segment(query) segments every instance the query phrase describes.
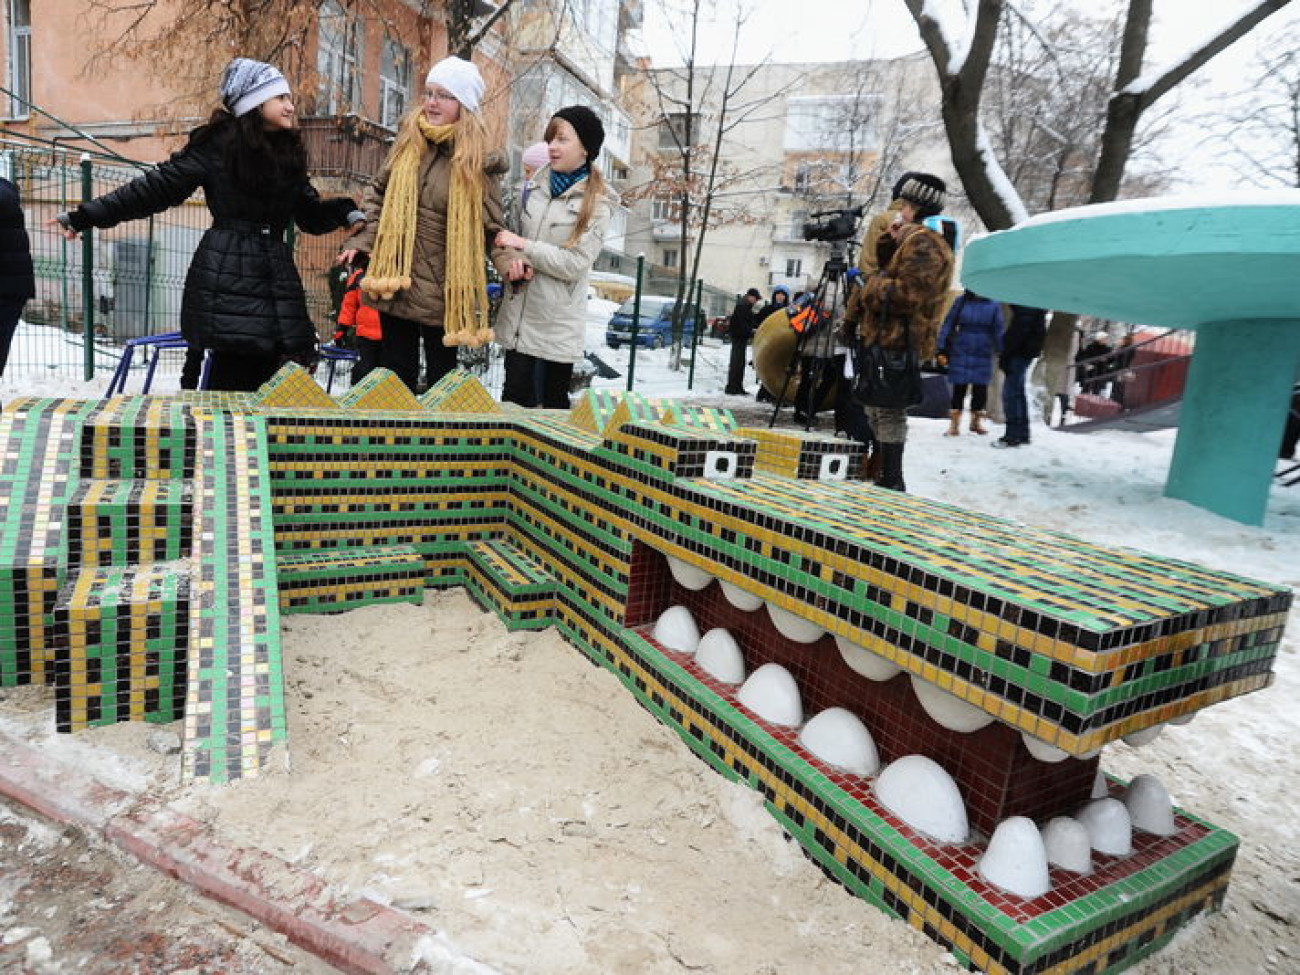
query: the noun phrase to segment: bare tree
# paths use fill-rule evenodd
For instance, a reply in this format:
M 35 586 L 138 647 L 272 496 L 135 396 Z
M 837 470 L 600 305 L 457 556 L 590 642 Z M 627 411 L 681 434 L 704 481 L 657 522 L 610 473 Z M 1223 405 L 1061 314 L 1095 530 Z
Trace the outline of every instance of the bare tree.
M 723 145 L 730 133 L 785 92 L 771 93 L 750 99 L 745 92 L 762 66 L 737 66 L 739 32 L 746 15 L 743 7 L 737 9 L 730 58 L 724 66 L 706 67 L 699 62 L 699 36 L 703 12 L 713 6 L 704 0 L 688 0 L 677 21 L 686 24 L 681 67 L 648 73 L 651 105 L 646 106 L 671 154 L 671 163 L 662 159 L 652 160 L 653 184 L 629 190 L 628 198 L 671 195 L 678 229 L 679 259 L 673 323 L 672 369 L 680 368 L 683 324 L 693 282 L 698 278 L 702 252 L 709 229 L 729 219 L 753 219 L 746 207 L 724 201 L 732 188 L 752 181 L 754 173 L 724 164 Z
M 322 0 L 87 0 L 96 17 L 99 43 L 88 63 L 89 71 L 106 61 L 121 60 L 141 64 L 154 79 L 163 80 L 184 104 L 182 111 L 210 102 L 213 82 L 230 58 L 237 55 L 268 61 L 281 69 L 299 92 L 316 92 L 319 83 L 315 39 L 321 22 Z M 515 2 L 500 0 L 490 14 L 477 16 L 478 0 L 449 0 L 443 5 L 424 0 L 419 6 L 421 31 L 414 39 L 392 18 L 393 4 L 375 0 L 331 0 L 349 17 L 379 24 L 384 30 L 413 44 L 425 61 L 433 56 L 433 13 L 440 12 L 446 16 L 449 50 L 466 57 Z
M 942 115 L 955 168 L 973 207 L 989 230 L 1005 229 L 1029 217 L 1028 209 L 1006 173 L 1006 160 L 998 158 L 984 126 L 981 103 L 988 87 L 992 59 L 1008 0 L 970 0 L 966 24 L 959 28 L 926 0 L 905 0 L 937 71 L 942 94 Z M 1271 15 L 1286 6 L 1291 0 L 1259 0 L 1180 59 L 1144 74 L 1154 0 L 1127 0 L 1119 52 L 1086 201 L 1103 202 L 1118 199 L 1143 114 L 1192 74 Z M 1043 362 L 1055 391 L 1062 391 L 1073 338 L 1074 315 L 1055 315 L 1047 338 Z
M 469 60 L 475 46 L 490 32 L 493 27 L 510 9 L 515 0 L 497 0 L 495 11 L 481 17 L 476 16 L 480 0 L 447 0 L 448 52 Z
M 1293 25 L 1289 30 L 1271 40 L 1265 53 L 1258 58 L 1241 94 L 1229 98 L 1219 111 L 1205 117 L 1204 122 L 1215 131 L 1211 140 L 1223 146 L 1223 155 L 1247 181 L 1263 188 L 1276 187 L 1300 188 L 1300 25 Z

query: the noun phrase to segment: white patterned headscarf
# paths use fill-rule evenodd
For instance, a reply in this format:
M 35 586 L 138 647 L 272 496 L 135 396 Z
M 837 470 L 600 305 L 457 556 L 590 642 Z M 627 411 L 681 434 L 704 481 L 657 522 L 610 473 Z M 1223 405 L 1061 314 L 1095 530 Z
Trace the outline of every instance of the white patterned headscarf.
M 234 58 L 226 68 L 221 81 L 221 93 L 223 104 L 237 118 L 257 108 L 274 97 L 291 93 L 290 86 L 281 72 L 270 64 L 246 58 Z

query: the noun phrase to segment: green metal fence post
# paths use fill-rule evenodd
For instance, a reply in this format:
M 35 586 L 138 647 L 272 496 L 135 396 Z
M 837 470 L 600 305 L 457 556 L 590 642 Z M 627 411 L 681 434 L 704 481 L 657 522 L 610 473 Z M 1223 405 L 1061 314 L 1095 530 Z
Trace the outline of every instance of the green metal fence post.
M 82 275 L 83 305 L 84 380 L 88 381 L 94 379 L 94 323 L 95 301 L 93 272 L 94 268 L 94 235 L 91 227 L 82 233 Z M 93 198 L 92 164 L 89 154 L 83 154 L 80 161 L 81 173 L 81 189 L 83 202 Z
M 638 335 L 640 319 L 642 290 L 645 259 L 644 253 L 637 256 L 636 280 L 634 296 L 633 313 L 633 320 L 631 332 L 627 388 L 629 392 L 633 390 L 634 384 L 635 362 L 638 345 Z
M 697 279 L 692 290 L 694 299 L 692 307 L 693 321 L 690 364 L 688 372 L 688 390 L 693 390 L 693 387 L 700 335 L 702 325 L 700 321 L 703 286 L 703 278 Z

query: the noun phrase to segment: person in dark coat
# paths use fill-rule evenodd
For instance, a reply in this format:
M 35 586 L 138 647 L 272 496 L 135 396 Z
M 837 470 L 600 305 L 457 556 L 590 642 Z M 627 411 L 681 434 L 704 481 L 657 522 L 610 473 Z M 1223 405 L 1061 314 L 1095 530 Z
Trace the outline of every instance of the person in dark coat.
M 999 358 L 999 367 L 1003 373 L 1002 400 L 1006 428 L 1002 437 L 993 442 L 992 446 L 1002 448 L 1022 446 L 1030 442 L 1029 416 L 1025 385 L 1028 370 L 1034 359 L 1040 356 L 1046 336 L 1046 310 L 1013 304 L 1010 307 L 1010 322 L 1005 333 Z
M 35 280 L 29 240 L 17 187 L 7 179 L 0 178 L 0 377 L 4 374 L 14 334 L 26 302 L 35 296 Z
M 760 308 L 755 315 L 756 325 L 760 325 L 771 315 L 777 311 L 788 307 L 790 303 L 790 291 L 783 285 L 779 285 L 773 289 L 770 300 Z
M 729 319 L 727 329 L 731 344 L 728 378 L 724 393 L 731 395 L 749 395 L 743 386 L 749 343 L 760 321 L 755 311 L 762 298 L 761 293 L 755 288 L 750 288 L 738 301 Z
M 194 130 L 183 148 L 153 170 L 114 191 L 55 218 L 70 240 L 89 227 L 109 228 L 128 220 L 144 218 L 179 205 L 201 187 L 214 222 L 199 242 L 185 280 L 181 312 L 181 331 L 191 350 L 211 350 L 209 389 L 254 391 L 290 359 L 311 367 L 315 363 L 318 335 L 306 308 L 304 289 L 285 235 L 291 221 L 307 233 L 322 234 L 350 225 L 359 231 L 364 219 L 353 200 L 345 198 L 321 199 L 308 177 L 306 155 L 287 80 L 274 66 L 236 57 L 225 70 L 221 84 L 222 103 L 205 124 Z M 195 356 L 189 357 L 183 385 L 196 383 Z
M 1097 331 L 1078 351 L 1075 356 L 1076 373 L 1083 394 L 1100 395 L 1106 387 L 1106 378 L 1112 367 L 1113 346 L 1109 332 Z
M 983 436 L 989 431 L 982 425 L 986 414 L 988 386 L 992 377 L 993 361 L 1001 349 L 1004 324 L 1000 305 L 967 289 L 954 303 L 945 318 L 938 338 L 939 362 L 948 367 L 948 380 L 952 390 L 950 405 L 950 425 L 944 436 L 957 436 L 960 432 L 960 421 L 969 390 L 971 415 L 969 430 Z
M 1300 441 L 1300 383 L 1293 387 L 1288 414 L 1285 421 L 1283 438 L 1279 450 L 1279 458 L 1285 460 L 1294 459 L 1297 446 Z

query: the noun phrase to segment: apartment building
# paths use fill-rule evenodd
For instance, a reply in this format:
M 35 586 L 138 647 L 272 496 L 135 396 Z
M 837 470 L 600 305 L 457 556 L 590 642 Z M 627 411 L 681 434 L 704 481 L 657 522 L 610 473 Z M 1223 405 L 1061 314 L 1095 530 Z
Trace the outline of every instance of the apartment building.
M 767 292 L 781 284 L 795 291 L 815 285 L 833 251 L 829 242 L 804 239 L 803 227 L 819 213 L 863 206 L 866 217 L 886 204 L 893 179 L 905 169 L 918 168 L 940 173 L 955 184 L 939 112 L 939 94 L 928 59 L 921 53 L 895 60 L 738 66 L 732 78 L 749 77 L 743 89 L 729 98 L 733 108 L 721 122 L 725 130 L 716 162 L 717 178 L 710 203 L 712 213 L 701 257 L 700 278 L 737 294 L 752 286 Z M 685 131 L 684 112 L 662 110 L 683 97 L 685 76 L 680 68 L 650 70 L 627 102 L 641 107 L 628 193 L 635 198 L 626 238 L 629 251 L 643 251 L 653 263 L 672 269 L 691 259 L 699 228 L 692 224 L 683 249 L 680 220 L 681 154 Z M 693 162 L 697 172 L 712 166 L 726 67 L 696 67 L 693 89 L 699 93 L 691 121 Z M 697 181 L 692 199 L 697 215 L 705 193 Z

